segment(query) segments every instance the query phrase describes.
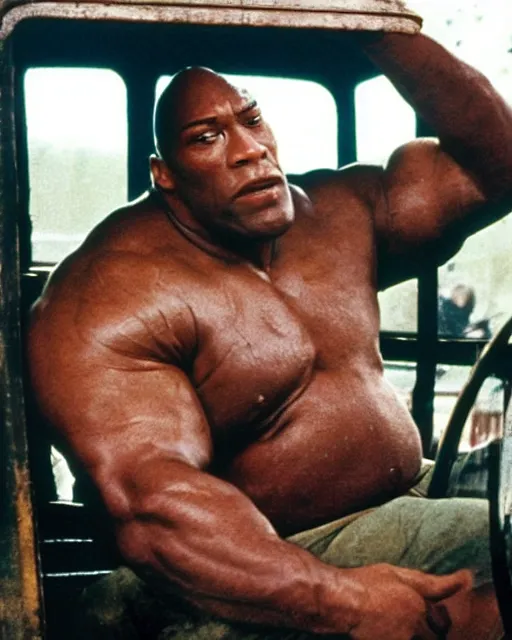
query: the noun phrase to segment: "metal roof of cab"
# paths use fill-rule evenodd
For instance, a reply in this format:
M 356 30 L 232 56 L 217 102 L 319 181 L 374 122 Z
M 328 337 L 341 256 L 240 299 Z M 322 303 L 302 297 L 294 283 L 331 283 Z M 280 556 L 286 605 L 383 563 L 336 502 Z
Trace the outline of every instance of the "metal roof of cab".
M 20 21 L 30 18 L 56 18 L 82 20 L 110 20 L 244 26 L 283 27 L 358 30 L 380 30 L 416 33 L 421 27 L 421 17 L 407 8 L 401 0 L 193 0 L 187 2 L 180 0 L 109 0 L 81 0 L 72 2 L 65 0 L 0 0 L 1 38 L 6 38 Z

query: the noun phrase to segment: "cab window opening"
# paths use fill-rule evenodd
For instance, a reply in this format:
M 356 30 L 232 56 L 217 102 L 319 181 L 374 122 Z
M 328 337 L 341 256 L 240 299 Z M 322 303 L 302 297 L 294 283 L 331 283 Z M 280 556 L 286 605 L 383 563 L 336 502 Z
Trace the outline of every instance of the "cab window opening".
M 126 87 L 121 77 L 112 70 L 87 68 L 32 68 L 27 70 L 24 79 L 25 105 L 26 111 L 30 192 L 30 213 L 33 229 L 32 235 L 33 259 L 36 263 L 56 263 L 76 248 L 88 232 L 108 211 L 123 204 L 127 196 L 127 108 Z

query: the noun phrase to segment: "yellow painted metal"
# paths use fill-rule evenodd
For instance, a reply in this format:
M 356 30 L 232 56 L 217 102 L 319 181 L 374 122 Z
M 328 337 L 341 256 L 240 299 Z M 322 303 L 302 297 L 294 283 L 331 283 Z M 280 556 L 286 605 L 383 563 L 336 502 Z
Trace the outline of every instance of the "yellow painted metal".
M 0 484 L 0 640 L 36 640 L 42 638 L 40 582 L 31 497 L 27 443 L 24 417 L 19 309 L 19 264 L 17 246 L 17 198 L 15 164 L 14 93 L 14 74 L 10 51 L 9 41 L 1 41 L 0 46 Z

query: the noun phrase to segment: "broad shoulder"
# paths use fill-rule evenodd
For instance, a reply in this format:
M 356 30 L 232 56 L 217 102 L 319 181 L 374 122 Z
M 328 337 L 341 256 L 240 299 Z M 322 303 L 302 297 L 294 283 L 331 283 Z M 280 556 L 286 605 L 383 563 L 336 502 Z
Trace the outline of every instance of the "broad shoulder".
M 62 302 L 67 307 L 72 300 L 79 299 L 88 300 L 93 298 L 100 305 L 122 301 L 124 308 L 131 309 L 136 305 L 147 303 L 148 296 L 159 291 L 164 284 L 177 284 L 184 279 L 199 276 L 185 250 L 182 236 L 178 234 L 162 209 L 157 206 L 148 193 L 144 196 L 111 213 L 92 230 L 81 245 L 55 268 L 41 299 L 42 304 Z
M 170 244 L 174 235 L 171 226 L 163 208 L 159 206 L 152 192 L 146 192 L 139 198 L 114 211 L 108 215 L 92 229 L 79 250 L 80 253 L 102 250 L 107 251 L 129 251 L 141 255 L 150 256 L 160 249 Z
M 328 233 L 334 232 L 339 228 L 340 232 L 346 233 L 346 225 L 355 222 L 373 225 L 373 220 L 383 206 L 382 195 L 382 184 L 383 168 L 376 166 L 355 163 L 336 170 L 328 169 L 321 169 L 299 176 L 291 176 L 292 191 L 297 204 L 296 208 L 299 213 L 298 219 L 310 220 L 319 233 L 323 230 Z
M 193 342 L 194 319 L 182 292 L 202 275 L 184 258 L 171 230 L 168 222 L 140 203 L 115 212 L 96 228 L 79 248 L 58 265 L 32 311 L 30 322 L 32 342 L 67 341 L 67 350 L 73 343 L 79 351 L 86 350 L 88 354 L 104 349 L 135 356 L 159 357 L 160 351 L 157 337 L 166 334 L 170 346 L 177 335 L 182 343 Z
M 409 210 L 414 204 L 432 197 L 436 180 L 435 171 L 436 164 L 441 153 L 438 140 L 429 138 L 420 138 L 409 142 L 397 148 L 390 157 L 385 167 L 355 162 L 336 170 L 328 169 L 315 170 L 300 176 L 290 176 L 290 182 L 311 200 L 318 217 L 328 220 L 338 220 L 342 212 L 344 216 L 359 215 L 365 211 L 374 222 L 376 234 L 385 236 L 390 232 L 389 215 L 396 215 L 397 211 Z M 395 208 L 390 212 L 390 202 Z
M 327 203 L 340 198 L 354 198 L 360 200 L 362 204 L 372 205 L 379 196 L 382 186 L 383 168 L 375 165 L 369 165 L 356 162 L 337 169 L 320 169 L 298 176 L 291 176 L 291 182 L 295 184 L 317 202 Z
M 354 194 L 359 195 L 367 199 L 377 187 L 383 173 L 382 167 L 355 162 L 336 169 L 317 169 L 301 175 L 294 175 L 289 177 L 291 183 L 297 186 L 307 193 L 316 198 L 324 196 L 329 197 L 337 193 L 341 195 Z
M 435 168 L 434 163 L 442 152 L 438 140 L 434 138 L 419 138 L 405 143 L 394 150 L 385 166 L 367 164 L 356 162 L 344 166 L 338 169 L 319 169 L 300 175 L 289 176 L 290 182 L 315 195 L 324 195 L 328 197 L 339 193 L 343 195 L 350 193 L 357 194 L 370 203 L 374 197 L 378 197 L 383 186 L 390 187 L 389 181 L 398 180 L 400 176 L 395 175 L 397 169 L 406 169 L 403 175 L 408 178 L 417 173 L 426 181 L 430 176 L 424 172 L 430 168 Z

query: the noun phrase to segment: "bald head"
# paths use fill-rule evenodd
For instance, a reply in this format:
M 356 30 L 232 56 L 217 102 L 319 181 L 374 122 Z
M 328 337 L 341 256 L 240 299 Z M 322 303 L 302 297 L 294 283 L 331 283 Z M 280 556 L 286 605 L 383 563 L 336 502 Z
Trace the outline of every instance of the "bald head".
M 155 145 L 160 157 L 152 156 L 150 162 L 153 183 L 165 193 L 169 205 L 191 224 L 198 224 L 231 237 L 268 238 L 284 233 L 293 221 L 294 209 L 290 190 L 278 161 L 276 141 L 257 104 L 246 92 L 236 88 L 218 74 L 206 68 L 188 68 L 176 75 L 166 88 L 156 104 L 154 122 Z M 264 185 L 251 187 L 253 181 L 264 180 Z
M 218 73 L 203 67 L 190 67 L 182 70 L 175 75 L 160 96 L 155 106 L 154 119 L 154 141 L 157 152 L 168 164 L 172 162 L 174 145 L 181 127 L 193 116 L 194 108 L 198 101 L 199 97 L 207 96 L 220 87 L 225 87 L 239 94 L 243 92 L 234 87 Z

